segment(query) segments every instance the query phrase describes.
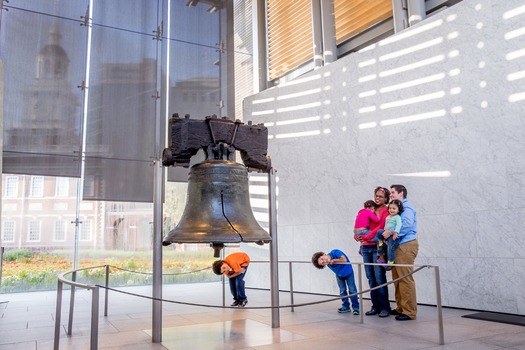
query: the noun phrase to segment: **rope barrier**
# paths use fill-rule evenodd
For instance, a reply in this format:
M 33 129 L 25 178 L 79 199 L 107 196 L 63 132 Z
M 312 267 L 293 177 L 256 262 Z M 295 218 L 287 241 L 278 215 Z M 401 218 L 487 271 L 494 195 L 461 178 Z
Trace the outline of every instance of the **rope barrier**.
M 203 271 L 212 269 L 210 268 L 212 267 L 209 267 L 201 269 L 186 272 L 176 273 L 162 273 L 162 276 L 171 276 L 189 274 Z M 152 275 L 154 273 L 150 272 L 144 272 L 131 270 L 111 265 L 107 265 L 110 267 L 120 270 L 133 273 L 148 275 Z
M 384 284 L 359 292 L 350 294 L 346 296 L 341 296 L 319 301 L 297 304 L 291 304 L 279 306 L 255 306 L 243 307 L 243 309 L 282 309 L 287 308 L 308 306 L 326 303 L 329 302 L 367 293 L 373 290 L 378 289 L 396 282 L 417 272 L 425 268 L 430 268 L 433 266 L 427 265 L 423 265 L 407 274 L 399 277 Z M 235 309 L 239 309 L 239 307 L 233 306 L 226 306 L 203 304 L 193 303 L 153 297 L 125 291 L 101 285 L 95 284 L 97 287 L 109 290 L 115 292 L 151 300 L 159 301 L 177 304 L 212 308 Z

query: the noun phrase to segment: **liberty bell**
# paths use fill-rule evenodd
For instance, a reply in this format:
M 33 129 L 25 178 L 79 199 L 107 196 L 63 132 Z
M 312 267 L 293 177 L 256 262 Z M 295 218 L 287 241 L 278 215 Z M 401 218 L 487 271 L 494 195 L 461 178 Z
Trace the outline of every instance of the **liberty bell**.
M 245 125 L 239 121 L 234 122 L 230 120 L 211 117 L 203 121 L 196 121 L 188 118 L 182 119 L 176 115 L 169 121 L 173 147 L 163 150 L 163 165 L 189 165 L 189 159 L 201 148 L 205 151 L 206 160 L 191 167 L 188 178 L 187 203 L 179 223 L 164 239 L 163 245 L 174 243 L 209 243 L 214 248 L 216 258 L 225 243 L 253 242 L 261 245 L 271 241 L 271 237 L 256 221 L 250 205 L 248 178 L 248 164 L 259 171 L 263 171 L 269 167 L 269 159 L 266 155 L 267 129 L 261 125 Z M 232 160 L 234 150 L 239 150 L 245 164 L 240 164 Z M 179 144 L 181 139 L 185 140 L 184 145 Z M 190 133 L 191 137 L 184 136 L 185 133 Z M 259 139 L 263 139 L 262 148 Z M 263 147 L 265 152 L 260 153 Z

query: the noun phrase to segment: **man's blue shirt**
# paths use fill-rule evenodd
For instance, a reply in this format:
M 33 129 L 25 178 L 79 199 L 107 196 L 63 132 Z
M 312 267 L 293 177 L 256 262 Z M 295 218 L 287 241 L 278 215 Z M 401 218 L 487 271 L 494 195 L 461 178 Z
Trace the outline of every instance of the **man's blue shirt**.
M 404 211 L 400 214 L 402 222 L 402 226 L 400 231 L 398 235 L 399 244 L 407 243 L 416 239 L 417 229 L 417 219 L 416 212 L 412 205 L 410 204 L 406 198 L 402 200 L 403 207 Z

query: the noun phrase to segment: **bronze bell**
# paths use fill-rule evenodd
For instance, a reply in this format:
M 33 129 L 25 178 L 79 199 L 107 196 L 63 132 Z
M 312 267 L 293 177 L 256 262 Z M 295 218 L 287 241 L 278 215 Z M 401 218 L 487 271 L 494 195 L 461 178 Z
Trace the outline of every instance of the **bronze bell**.
M 225 243 L 254 242 L 260 244 L 271 242 L 271 237 L 257 222 L 252 211 L 249 199 L 248 172 L 245 166 L 230 160 L 206 160 L 191 167 L 188 178 L 187 202 L 181 219 L 178 224 L 167 236 L 163 242 L 163 246 L 173 243 L 210 243 L 215 250 L 216 256 Z

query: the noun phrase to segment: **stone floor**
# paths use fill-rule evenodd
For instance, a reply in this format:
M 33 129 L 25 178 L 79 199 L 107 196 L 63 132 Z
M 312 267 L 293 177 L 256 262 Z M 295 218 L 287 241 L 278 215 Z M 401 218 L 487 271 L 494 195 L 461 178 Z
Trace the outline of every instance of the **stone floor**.
M 477 349 L 525 349 L 525 327 L 493 322 L 475 320 L 461 317 L 474 311 L 443 308 L 444 345 L 439 345 L 439 328 L 437 307 L 419 305 L 418 320 L 399 322 L 392 317 L 384 318 L 336 313 L 341 302 L 335 301 L 290 308 L 289 294 L 281 292 L 279 313 L 271 313 L 270 291 L 247 289 L 249 301 L 246 309 L 222 308 L 222 284 L 216 283 L 164 286 L 163 299 L 170 301 L 162 303 L 162 343 L 152 343 L 152 300 L 122 293 L 109 292 L 109 303 L 108 316 L 103 316 L 104 294 L 101 290 L 98 349 L 110 350 L 189 349 L 258 349 L 262 350 L 357 349 L 367 350 L 378 349 Z M 0 294 L 0 350 L 40 350 L 53 349 L 57 292 L 48 292 Z M 71 336 L 67 336 L 70 292 L 65 290 L 62 310 L 59 349 L 90 349 L 91 292 L 77 289 Z M 326 296 L 294 294 L 294 305 L 330 299 Z M 121 290 L 142 295 L 151 295 L 151 287 L 128 287 Z M 369 300 L 364 300 L 363 311 L 370 308 Z M 231 303 L 229 295 L 226 299 L 227 306 Z

